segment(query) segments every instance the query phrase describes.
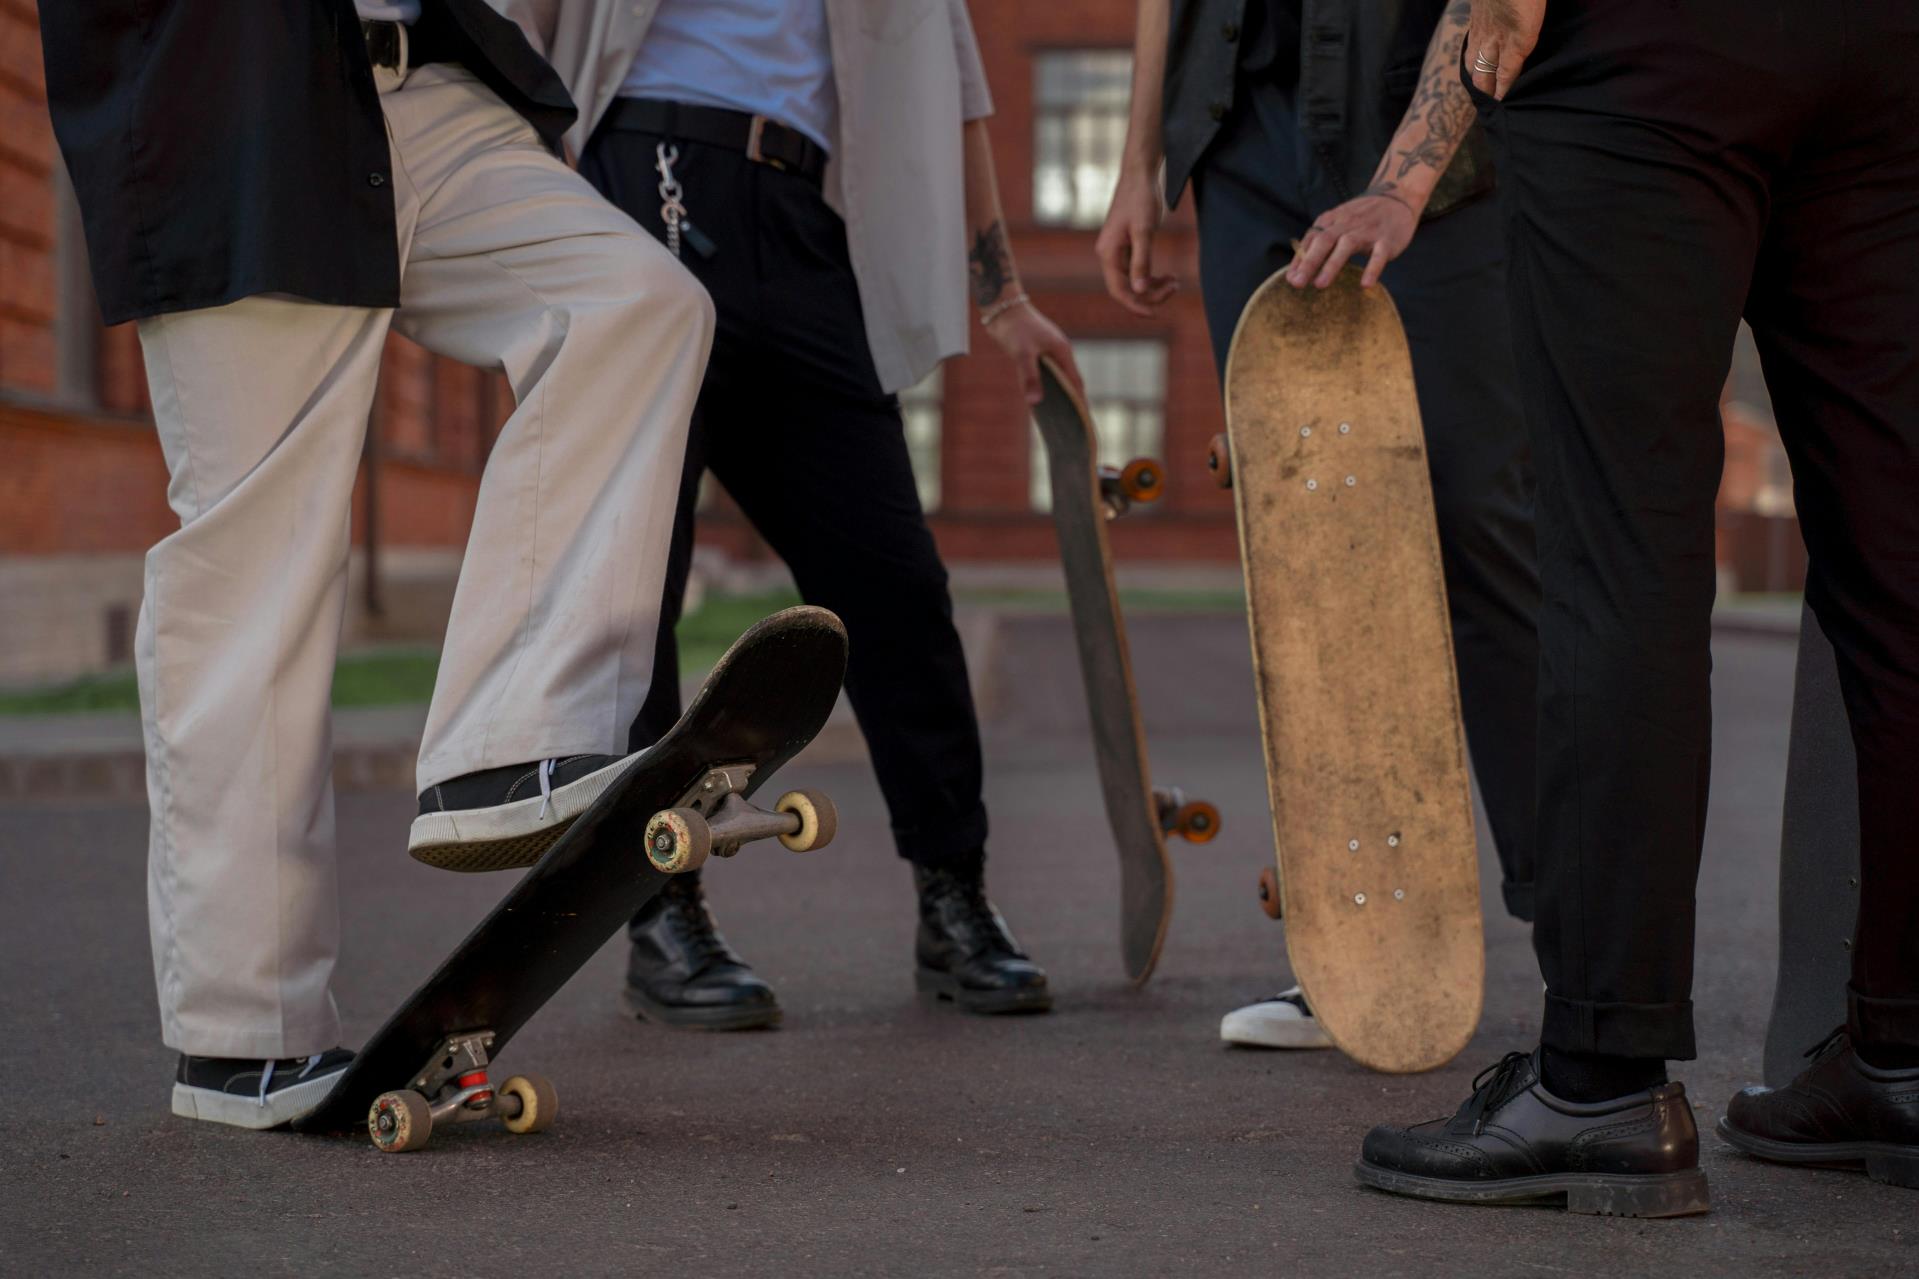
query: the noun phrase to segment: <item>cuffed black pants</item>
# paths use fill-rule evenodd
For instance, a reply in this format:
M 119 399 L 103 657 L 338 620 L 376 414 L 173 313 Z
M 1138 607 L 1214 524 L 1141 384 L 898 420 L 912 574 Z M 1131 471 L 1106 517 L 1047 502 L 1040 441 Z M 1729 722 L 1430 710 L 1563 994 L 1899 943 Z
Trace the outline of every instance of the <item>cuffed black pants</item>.
M 1383 277 L 1406 327 L 1426 434 L 1469 748 L 1501 864 L 1505 906 L 1521 920 L 1534 917 L 1536 613 L 1540 589 L 1534 555 L 1527 441 L 1511 363 L 1498 217 L 1491 200 L 1482 200 L 1428 222 Z M 1221 374 L 1235 326 L 1254 290 L 1293 258 L 1291 247 L 1317 214 L 1343 200 L 1309 150 L 1287 87 L 1241 78 L 1236 107 L 1195 172 L 1204 304 Z
M 1858 757 L 1862 876 L 1850 995 L 1850 1024 L 1859 1043 L 1919 1044 L 1919 130 L 1919 5 L 1903 0 L 1751 5 L 1747 0 L 1554 0 L 1535 53 L 1504 103 L 1477 98 L 1498 153 L 1515 348 L 1537 472 L 1541 578 L 1539 955 L 1547 982 L 1544 1042 L 1561 1050 L 1641 1057 L 1691 1058 L 1694 901 L 1709 774 L 1709 617 L 1714 591 L 1714 505 L 1724 449 L 1717 405 L 1741 313 L 1753 324 L 1792 472 L 1811 563 L 1807 597 L 1834 646 Z
M 671 551 L 653 683 L 631 733 L 634 750 L 659 738 L 681 713 L 675 634 L 690 568 L 699 477 L 708 467 L 789 568 L 804 599 L 840 615 L 851 644 L 845 689 L 866 739 L 901 855 L 922 865 L 961 868 L 980 864 L 987 833 L 979 730 L 944 569 L 918 498 L 897 399 L 881 389 L 872 363 L 842 222 L 808 179 L 748 160 L 742 153 L 681 140 L 676 168 L 693 222 L 719 249 L 710 260 L 685 247 L 682 260 L 710 291 L 719 314 L 716 340 L 691 429 Z M 655 158 L 658 135 L 601 127 L 582 156 L 581 173 L 642 226 L 664 239 Z

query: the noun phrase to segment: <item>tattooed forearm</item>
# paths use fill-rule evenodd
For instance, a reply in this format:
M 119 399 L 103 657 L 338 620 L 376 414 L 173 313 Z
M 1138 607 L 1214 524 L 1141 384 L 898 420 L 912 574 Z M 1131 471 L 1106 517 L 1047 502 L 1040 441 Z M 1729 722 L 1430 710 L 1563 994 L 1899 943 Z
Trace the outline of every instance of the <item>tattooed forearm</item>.
M 996 220 L 977 234 L 968 256 L 970 281 L 976 307 L 985 308 L 998 301 L 1014 278 L 1011 256 L 1001 222 Z
M 1446 10 L 1430 42 L 1416 91 L 1378 168 L 1370 193 L 1397 193 L 1402 185 L 1417 188 L 1419 204 L 1447 167 L 1474 120 L 1475 110 L 1458 77 L 1457 68 L 1471 16 L 1471 0 L 1453 0 Z

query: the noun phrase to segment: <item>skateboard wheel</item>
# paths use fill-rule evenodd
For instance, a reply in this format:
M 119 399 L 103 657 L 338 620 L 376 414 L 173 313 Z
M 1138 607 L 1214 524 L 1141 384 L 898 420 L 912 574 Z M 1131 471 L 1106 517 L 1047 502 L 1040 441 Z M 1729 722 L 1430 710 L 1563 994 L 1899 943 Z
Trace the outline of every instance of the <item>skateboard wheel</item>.
M 558 1113 L 557 1092 L 552 1082 L 543 1075 L 528 1074 L 510 1077 L 499 1088 L 500 1097 L 516 1097 L 519 1102 L 518 1114 L 501 1119 L 507 1131 L 516 1134 L 538 1133 L 550 1127 Z
M 1213 436 L 1213 441 L 1205 450 L 1205 468 L 1213 473 L 1213 482 L 1223 488 L 1232 488 L 1232 447 L 1226 446 L 1226 436 Z
M 712 848 L 711 828 L 702 814 L 692 808 L 675 808 L 655 813 L 645 828 L 645 841 L 647 854 L 652 864 L 663 873 L 676 874 L 696 870 L 707 860 Z
M 1120 472 L 1118 479 L 1120 491 L 1131 501 L 1149 503 L 1158 501 L 1164 494 L 1164 470 L 1156 459 L 1138 458 L 1128 463 Z
M 1270 919 L 1279 920 L 1282 916 L 1282 904 L 1279 885 L 1276 872 L 1270 867 L 1260 871 L 1258 883 L 1259 897 L 1263 911 Z
M 804 852 L 820 848 L 831 842 L 837 831 L 837 814 L 835 805 L 829 796 L 817 790 L 799 789 L 783 794 L 775 805 L 776 812 L 798 816 L 800 823 L 798 831 L 778 836 L 782 845 L 791 851 Z
M 1196 800 L 1185 803 L 1178 807 L 1173 816 L 1172 830 L 1188 841 L 1194 843 L 1205 843 L 1215 838 L 1221 826 L 1220 814 L 1215 806 L 1205 801 Z
M 370 1108 L 368 1116 L 369 1134 L 374 1145 L 384 1153 L 397 1153 L 421 1149 L 429 1142 L 433 1124 L 432 1113 L 427 1099 L 416 1090 L 399 1090 L 384 1093 L 377 1097 Z

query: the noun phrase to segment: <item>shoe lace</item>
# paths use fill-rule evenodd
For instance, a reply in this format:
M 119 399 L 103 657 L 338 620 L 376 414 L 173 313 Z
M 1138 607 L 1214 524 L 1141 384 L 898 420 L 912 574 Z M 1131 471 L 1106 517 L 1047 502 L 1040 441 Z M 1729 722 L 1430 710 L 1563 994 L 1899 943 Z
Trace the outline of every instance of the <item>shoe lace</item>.
M 548 812 L 552 791 L 552 776 L 557 760 L 549 758 L 541 761 L 538 771 L 538 780 L 543 801 L 535 821 L 544 820 Z
M 1813 1060 L 1822 1060 L 1835 1045 L 1848 1041 L 1848 1028 L 1843 1023 L 1802 1055 L 1806 1058 Z
M 1507 1053 L 1495 1064 L 1481 1071 L 1473 1080 L 1473 1092 L 1461 1112 L 1462 1118 L 1472 1121 L 1474 1137 L 1482 1134 L 1488 1113 L 1516 1092 L 1530 1072 L 1530 1054 L 1515 1051 Z
M 261 1105 L 265 1105 L 269 1087 L 278 1062 L 274 1059 L 267 1059 L 264 1064 L 257 1101 Z M 303 1078 L 316 1067 L 324 1054 L 316 1053 L 308 1057 L 305 1065 L 295 1078 Z
M 725 944 L 718 934 L 711 912 L 705 905 L 702 885 L 695 876 L 677 876 L 664 891 L 667 909 L 674 913 L 681 941 L 696 970 L 708 962 L 726 956 Z
M 937 901 L 956 931 L 962 931 L 976 940 L 983 949 L 1014 949 L 997 912 L 985 896 L 983 885 L 973 883 L 947 872 L 939 872 L 930 878 L 927 886 L 929 895 Z

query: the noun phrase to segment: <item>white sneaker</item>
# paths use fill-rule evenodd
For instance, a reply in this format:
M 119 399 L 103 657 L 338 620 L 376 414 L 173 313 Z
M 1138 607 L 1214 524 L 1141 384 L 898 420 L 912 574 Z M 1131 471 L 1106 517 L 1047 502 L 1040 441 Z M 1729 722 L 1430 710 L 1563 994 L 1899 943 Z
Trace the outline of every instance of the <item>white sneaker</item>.
M 1229 1013 L 1222 1019 L 1220 1034 L 1223 1041 L 1232 1044 L 1256 1047 L 1288 1049 L 1316 1049 L 1332 1047 L 1332 1043 L 1313 1016 L 1299 988 L 1295 987 Z

